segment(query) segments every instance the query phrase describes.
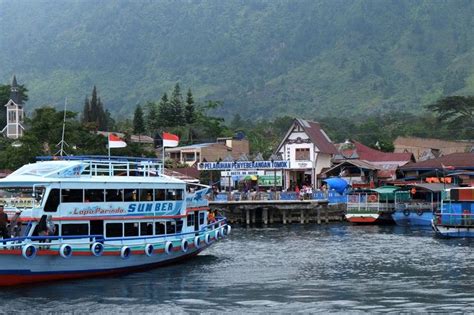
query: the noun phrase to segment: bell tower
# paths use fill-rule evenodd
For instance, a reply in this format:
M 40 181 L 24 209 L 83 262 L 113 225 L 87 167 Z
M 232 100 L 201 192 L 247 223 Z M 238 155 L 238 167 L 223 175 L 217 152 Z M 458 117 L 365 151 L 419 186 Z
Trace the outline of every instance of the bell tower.
M 7 125 L 3 128 L 2 133 L 7 137 L 13 139 L 18 139 L 23 135 L 24 129 L 23 125 L 24 115 L 23 105 L 21 95 L 20 88 L 17 83 L 16 77 L 13 76 L 10 93 L 10 98 L 8 102 L 4 105 L 6 108 L 7 121 Z

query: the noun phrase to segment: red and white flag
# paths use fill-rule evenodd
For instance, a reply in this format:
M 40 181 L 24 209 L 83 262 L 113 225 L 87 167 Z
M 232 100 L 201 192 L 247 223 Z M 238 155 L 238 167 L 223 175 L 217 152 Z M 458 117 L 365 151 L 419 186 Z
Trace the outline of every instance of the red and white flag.
M 176 135 L 169 133 L 165 133 L 164 131 L 163 136 L 163 147 L 174 147 L 178 146 L 179 142 L 179 137 Z
M 109 148 L 123 148 L 127 146 L 126 142 L 124 141 L 119 137 L 114 134 L 109 134 L 108 138 L 108 142 Z

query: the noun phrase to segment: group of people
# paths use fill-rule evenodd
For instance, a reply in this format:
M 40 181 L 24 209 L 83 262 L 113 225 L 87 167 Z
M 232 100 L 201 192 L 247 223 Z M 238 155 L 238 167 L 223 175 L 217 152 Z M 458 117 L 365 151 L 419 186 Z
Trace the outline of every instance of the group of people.
M 21 234 L 21 221 L 20 219 L 21 211 L 18 210 L 12 218 L 13 219 L 9 220 L 7 213 L 4 212 L 4 206 L 0 204 L 0 236 L 4 239 L 19 237 Z

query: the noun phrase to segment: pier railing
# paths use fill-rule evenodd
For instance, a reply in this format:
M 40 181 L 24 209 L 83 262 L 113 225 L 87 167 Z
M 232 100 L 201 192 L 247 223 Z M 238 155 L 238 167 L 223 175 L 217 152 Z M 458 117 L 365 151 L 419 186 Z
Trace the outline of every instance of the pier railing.
M 218 193 L 213 196 L 212 201 L 224 202 L 229 201 L 246 201 L 275 200 L 286 200 L 290 201 L 307 200 L 315 200 L 326 201 L 331 204 L 347 203 L 347 195 L 342 195 L 334 191 L 316 191 L 311 193 L 283 192 L 222 192 Z

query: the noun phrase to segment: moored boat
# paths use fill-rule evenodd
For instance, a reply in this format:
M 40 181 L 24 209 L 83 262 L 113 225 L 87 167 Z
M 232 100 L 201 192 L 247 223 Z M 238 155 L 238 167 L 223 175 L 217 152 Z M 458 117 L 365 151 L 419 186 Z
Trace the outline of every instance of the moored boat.
M 444 237 L 474 237 L 474 187 L 459 187 L 450 189 L 442 201 L 440 212 L 435 214 L 432 224 L 433 229 L 437 235 Z
M 395 208 L 394 199 L 395 201 L 395 192 L 400 188 L 393 186 L 383 186 L 378 188 L 360 191 L 355 191 L 349 194 L 347 200 L 347 209 L 345 217 L 350 223 L 367 224 L 389 224 L 393 223 L 392 214 Z
M 433 183 L 419 183 L 402 186 L 400 190 L 396 191 L 395 196 L 395 211 L 392 216 L 396 224 L 402 226 L 421 226 L 430 227 L 435 212 L 439 211 L 442 198 L 446 191 L 446 188 L 451 187 L 451 185 L 446 186 L 445 184 Z
M 123 273 L 151 268 L 188 259 L 196 255 L 219 239 L 230 233 L 231 228 L 222 217 L 212 222 L 208 221 L 209 208 L 206 194 L 211 192 L 208 186 L 190 185 L 178 179 L 163 175 L 163 166 L 158 161 L 150 159 L 95 157 L 64 157 L 60 159 L 48 159 L 24 166 L 0 181 L 0 203 L 5 204 L 5 211 L 10 222 L 9 230 L 0 244 L 0 287 L 25 283 Z

